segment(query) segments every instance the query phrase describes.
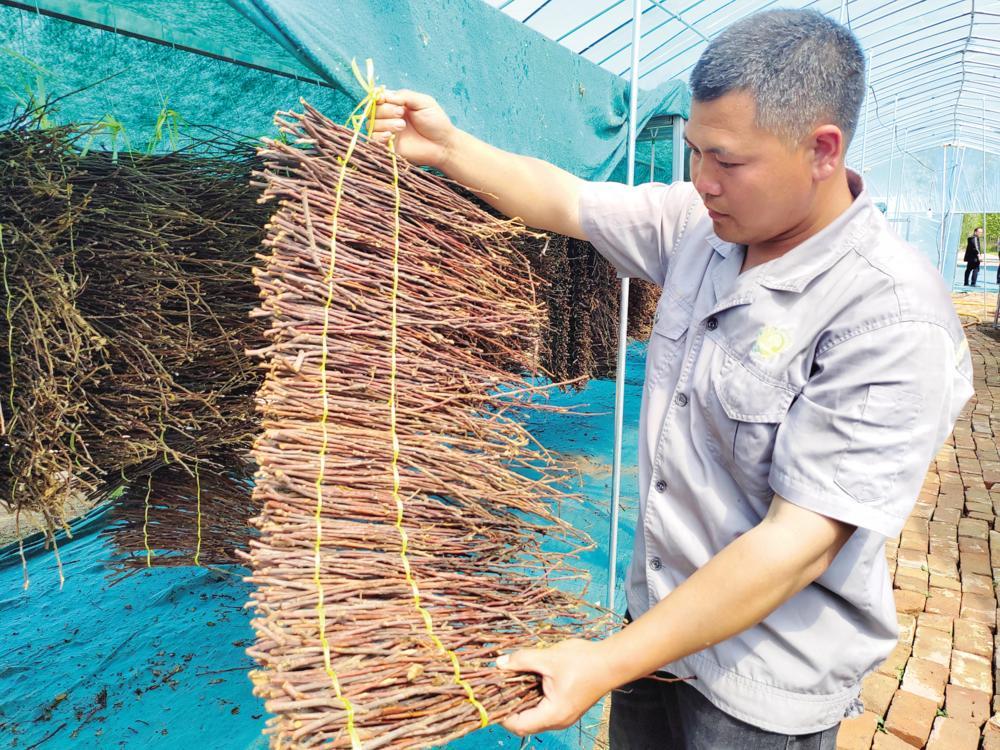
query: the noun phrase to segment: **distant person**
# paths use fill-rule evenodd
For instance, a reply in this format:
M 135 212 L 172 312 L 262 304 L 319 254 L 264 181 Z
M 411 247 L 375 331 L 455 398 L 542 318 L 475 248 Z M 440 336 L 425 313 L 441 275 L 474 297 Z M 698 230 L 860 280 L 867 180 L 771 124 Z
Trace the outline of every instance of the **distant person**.
M 967 264 L 964 277 L 964 286 L 976 286 L 981 260 L 981 247 L 983 231 L 983 227 L 976 227 L 972 236 L 968 237 L 966 250 L 964 259 Z

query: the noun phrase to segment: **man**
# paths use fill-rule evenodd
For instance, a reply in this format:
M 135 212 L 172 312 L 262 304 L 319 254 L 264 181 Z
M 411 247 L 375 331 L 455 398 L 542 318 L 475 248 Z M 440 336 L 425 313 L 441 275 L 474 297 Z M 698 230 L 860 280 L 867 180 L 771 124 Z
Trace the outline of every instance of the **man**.
M 767 11 L 739 21 L 711 42 L 692 73 L 693 102 L 684 137 L 691 150 L 691 183 L 639 186 L 587 183 L 543 161 L 502 152 L 457 129 L 431 97 L 407 91 L 388 92 L 377 112 L 376 140 L 395 136 L 398 151 L 410 160 L 436 167 L 528 225 L 591 241 L 625 275 L 651 280 L 664 288 L 649 346 L 640 423 L 640 508 L 627 592 L 632 623 L 604 640 L 567 642 L 500 658 L 500 667 L 541 674 L 545 699 L 503 723 L 520 735 L 568 726 L 603 695 L 612 692 L 610 737 L 613 748 L 833 748 L 838 722 L 858 713 L 859 682 L 889 654 L 897 639 L 897 620 L 884 554 L 884 539 L 897 536 L 912 508 L 928 465 L 972 391 L 968 346 L 942 279 L 920 253 L 895 236 L 843 160 L 864 94 L 863 54 L 852 33 L 813 11 Z M 656 672 L 694 679 L 674 683 L 649 676 Z
M 976 286 L 977 282 L 978 273 L 981 263 L 980 248 L 983 231 L 982 227 L 976 227 L 972 236 L 967 238 L 967 245 L 964 260 L 967 263 L 964 278 L 964 286 Z

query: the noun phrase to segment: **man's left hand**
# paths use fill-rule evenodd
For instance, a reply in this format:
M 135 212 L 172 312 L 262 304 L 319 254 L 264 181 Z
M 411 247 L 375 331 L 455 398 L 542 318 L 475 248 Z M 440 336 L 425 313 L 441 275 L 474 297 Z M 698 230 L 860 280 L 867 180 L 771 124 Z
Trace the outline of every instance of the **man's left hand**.
M 571 639 L 547 648 L 523 650 L 499 657 L 496 666 L 508 670 L 537 673 L 542 678 L 543 700 L 536 706 L 508 717 L 500 723 L 514 734 L 522 736 L 569 727 L 608 691 L 615 686 L 599 642 Z

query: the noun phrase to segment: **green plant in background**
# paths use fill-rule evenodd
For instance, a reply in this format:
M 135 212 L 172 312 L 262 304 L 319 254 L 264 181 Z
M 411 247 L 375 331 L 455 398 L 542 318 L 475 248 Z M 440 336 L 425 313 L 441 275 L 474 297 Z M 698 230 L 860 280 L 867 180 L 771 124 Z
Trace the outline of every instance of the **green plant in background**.
M 16 89 L 7 83 L 2 83 L 3 88 L 11 94 L 17 103 L 29 113 L 36 112 L 38 116 L 38 125 L 42 128 L 49 128 L 55 124 L 51 117 L 54 110 L 48 102 L 48 88 L 46 84 L 46 78 L 56 78 L 55 74 L 32 60 L 5 46 L 0 46 L 1 53 L 14 59 L 31 69 L 29 75 L 21 75 L 20 90 Z
M 179 127 L 186 121 L 179 113 L 168 106 L 168 99 L 164 101 L 156 120 L 153 133 L 147 145 L 146 153 L 151 154 L 166 138 L 172 152 L 177 149 L 179 137 Z
M 119 150 L 118 141 L 120 137 L 127 150 L 131 152 L 131 145 L 124 124 L 113 115 L 108 113 L 99 121 L 90 125 L 87 139 L 81 153 L 81 158 L 86 156 L 91 148 L 96 137 L 100 135 L 107 135 L 110 140 L 110 149 L 112 153 L 112 161 L 117 163 Z

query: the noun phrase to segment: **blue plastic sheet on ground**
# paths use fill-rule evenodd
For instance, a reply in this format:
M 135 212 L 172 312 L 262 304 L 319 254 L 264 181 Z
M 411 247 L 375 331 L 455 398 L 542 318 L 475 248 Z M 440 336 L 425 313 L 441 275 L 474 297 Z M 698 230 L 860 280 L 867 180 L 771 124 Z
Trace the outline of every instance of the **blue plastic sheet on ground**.
M 235 750 L 267 748 L 261 732 L 266 717 L 261 701 L 253 696 L 246 672 L 255 665 L 243 651 L 254 639 L 245 608 L 250 588 L 239 569 L 161 568 L 138 572 L 110 586 L 106 561 L 112 553 L 101 531 L 104 521 L 99 511 L 59 544 L 67 583 L 60 592 L 53 553 L 37 551 L 27 561 L 32 583 L 27 591 L 21 589 L 22 572 L 15 550 L 7 549 L 0 570 L 0 747 L 66 750 L 76 747 Z M 588 600 L 606 603 L 613 422 L 614 382 L 596 380 L 580 393 L 553 393 L 548 403 L 577 408 L 576 414 L 534 413 L 527 426 L 545 447 L 558 452 L 581 470 L 570 489 L 584 494 L 586 501 L 563 507 L 563 517 L 592 536 L 598 546 L 579 561 L 592 578 Z M 618 551 L 618 612 L 625 608 L 622 581 L 629 556 L 637 498 L 636 467 L 638 409 L 641 396 L 644 346 L 631 346 L 627 371 L 622 497 L 623 512 Z M 531 739 L 529 746 L 565 750 L 590 747 L 598 730 L 600 710 L 595 708 L 576 727 Z M 498 727 L 488 727 L 450 745 L 461 750 L 519 748 L 522 741 Z

